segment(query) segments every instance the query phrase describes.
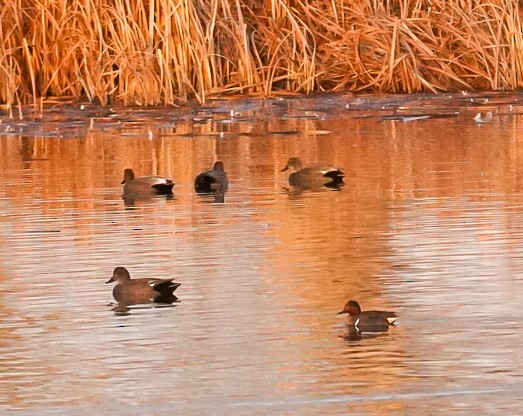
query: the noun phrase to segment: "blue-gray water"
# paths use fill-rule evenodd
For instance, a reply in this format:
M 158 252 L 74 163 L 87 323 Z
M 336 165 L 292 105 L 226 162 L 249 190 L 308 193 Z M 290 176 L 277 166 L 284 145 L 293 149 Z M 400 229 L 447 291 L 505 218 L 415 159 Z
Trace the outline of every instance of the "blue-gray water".
M 518 97 L 500 95 L 484 100 L 462 97 L 433 103 L 425 97 L 372 97 L 356 101 L 340 96 L 294 99 L 217 101 L 202 110 L 117 110 L 100 115 L 55 111 L 22 123 L 3 119 L 0 131 L 0 411 L 9 414 L 214 414 L 218 415 L 289 414 L 417 415 L 422 414 L 518 414 L 523 403 L 522 300 L 523 278 L 523 133 Z M 175 305 L 135 305 L 121 314 L 112 296 L 112 285 L 105 285 L 115 266 L 126 266 L 134 277 L 174 277 L 181 285 Z M 285 174 L 280 172 L 289 156 L 299 156 L 305 164 L 328 161 L 346 171 L 346 185 L 339 191 L 291 192 Z M 344 338 L 343 317 L 336 314 L 348 299 L 359 300 L 364 309 L 393 309 L 400 315 L 397 325 L 384 334 L 350 341 Z M 120 195 L 123 170 L 130 166 L 140 175 L 159 174 L 176 181 L 174 199 L 159 198 L 126 206 Z M 192 182 L 197 173 L 210 167 L 215 159 L 223 160 L 231 182 L 223 204 L 193 193 Z M 471 120 L 478 111 L 495 113 L 491 123 L 477 125 Z M 438 115 L 427 119 L 396 118 L 405 115 Z

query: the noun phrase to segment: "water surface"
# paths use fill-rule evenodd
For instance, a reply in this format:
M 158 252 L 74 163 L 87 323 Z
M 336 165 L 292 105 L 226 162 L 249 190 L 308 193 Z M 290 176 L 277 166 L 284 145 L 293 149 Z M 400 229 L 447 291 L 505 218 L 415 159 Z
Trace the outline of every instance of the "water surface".
M 3 120 L 0 129 L 0 410 L 13 414 L 87 414 L 94 412 L 137 414 L 364 414 L 517 414 L 523 402 L 522 302 L 523 272 L 522 122 L 518 96 L 501 94 L 484 97 L 367 97 L 321 96 L 304 99 L 218 100 L 202 108 L 162 109 L 132 109 L 62 106 L 23 121 Z M 134 277 L 172 277 L 183 284 L 177 291 L 180 301 L 172 305 L 135 305 L 119 314 L 109 285 L 105 285 L 115 266 L 126 266 Z M 299 156 L 305 164 L 329 162 L 346 171 L 346 184 L 340 191 L 292 192 L 282 170 L 289 156 Z M 389 332 L 347 341 L 338 311 L 349 298 L 358 299 L 365 309 L 395 309 L 401 317 Z M 127 166 L 141 175 L 159 174 L 175 180 L 175 197 L 123 204 L 120 181 Z M 217 159 L 223 160 L 231 182 L 223 204 L 193 192 L 193 178 Z M 477 125 L 471 120 L 478 111 L 495 113 L 491 123 Z

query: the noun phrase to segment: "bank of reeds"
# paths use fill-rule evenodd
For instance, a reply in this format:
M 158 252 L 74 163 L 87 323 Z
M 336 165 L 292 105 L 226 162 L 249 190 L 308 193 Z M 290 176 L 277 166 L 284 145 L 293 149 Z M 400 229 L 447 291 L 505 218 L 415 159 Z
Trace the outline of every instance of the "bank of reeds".
M 513 89 L 522 86 L 523 62 L 523 40 L 517 0 L 173 0 L 4 0 L 0 12 L 0 101 L 8 106 L 20 104 L 38 104 L 42 97 L 61 96 L 82 97 L 104 104 L 111 102 L 142 105 L 173 104 L 191 98 L 203 102 L 210 93 L 230 93 L 269 94 L 277 90 L 307 93 L 314 90 L 400 92 L 464 90 L 471 89 Z

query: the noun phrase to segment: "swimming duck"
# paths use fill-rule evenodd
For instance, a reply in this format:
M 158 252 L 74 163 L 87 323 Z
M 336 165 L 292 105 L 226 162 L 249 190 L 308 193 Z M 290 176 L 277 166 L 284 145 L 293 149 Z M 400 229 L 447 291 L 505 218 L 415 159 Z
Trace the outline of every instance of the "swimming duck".
M 128 168 L 124 170 L 124 177 L 122 182 L 123 186 L 123 193 L 124 197 L 144 197 L 156 195 L 172 195 L 172 190 L 174 186 L 174 182 L 170 179 L 159 176 L 152 176 L 136 177 L 132 169 Z
M 113 296 L 117 302 L 128 304 L 136 304 L 153 302 L 162 303 L 172 303 L 178 299 L 173 292 L 182 284 L 173 282 L 173 279 L 165 279 L 145 278 L 131 279 L 129 272 L 125 267 L 116 267 L 111 278 L 105 283 L 118 282 L 113 290 Z
M 362 311 L 358 302 L 350 299 L 345 305 L 342 311 L 338 312 L 338 314 L 348 313 L 346 321 L 347 327 L 355 329 L 359 331 L 380 331 L 387 330 L 389 325 L 393 325 L 397 318 L 397 313 L 390 311 L 380 311 L 374 310 L 366 311 Z
M 224 165 L 222 161 L 216 161 L 213 166 L 214 169 L 203 172 L 196 176 L 194 183 L 195 190 L 199 193 L 209 193 L 218 192 L 222 194 L 226 192 L 228 188 L 228 178 L 227 174 L 224 170 Z
M 296 157 L 291 157 L 281 172 L 289 170 L 290 174 L 288 179 L 291 186 L 302 188 L 317 188 L 326 187 L 338 189 L 344 184 L 343 180 L 344 174 L 341 170 L 333 166 L 328 165 L 322 166 L 302 167 L 302 163 L 300 159 Z

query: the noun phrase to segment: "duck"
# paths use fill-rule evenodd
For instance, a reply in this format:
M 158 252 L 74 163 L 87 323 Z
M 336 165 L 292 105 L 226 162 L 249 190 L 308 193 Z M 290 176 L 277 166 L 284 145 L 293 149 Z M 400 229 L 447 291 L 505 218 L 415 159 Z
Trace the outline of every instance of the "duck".
M 144 197 L 158 195 L 172 195 L 172 190 L 175 184 L 172 180 L 161 176 L 150 176 L 136 177 L 132 169 L 126 168 L 124 171 L 124 177 L 121 183 L 123 185 L 123 193 L 124 197 Z
M 214 193 L 216 192 L 222 194 L 226 192 L 228 188 L 228 178 L 227 174 L 224 169 L 224 163 L 218 160 L 214 164 L 212 169 L 201 173 L 196 176 L 194 183 L 194 187 L 197 193 Z
M 376 310 L 362 311 L 362 310 L 358 302 L 354 300 L 350 300 L 344 305 L 344 309 L 337 313 L 342 314 L 347 313 L 346 326 L 350 329 L 354 329 L 358 331 L 367 331 L 371 332 L 376 331 L 386 331 L 391 324 L 392 326 L 397 319 L 397 313 L 390 311 L 382 311 Z
M 297 157 L 290 157 L 286 165 L 281 171 L 282 172 L 289 170 L 290 174 L 288 180 L 290 185 L 295 187 L 302 188 L 316 189 L 324 187 L 339 189 L 344 185 L 343 178 L 345 174 L 340 169 L 330 165 L 322 165 L 307 167 L 303 168 L 301 160 Z
M 143 278 L 131 279 L 129 271 L 125 267 L 119 266 L 114 269 L 112 277 L 106 283 L 118 282 L 113 289 L 113 297 L 117 302 L 129 305 L 132 304 L 143 304 L 152 302 L 159 303 L 172 303 L 179 299 L 174 295 L 174 291 L 182 284 L 173 282 L 174 279 Z

